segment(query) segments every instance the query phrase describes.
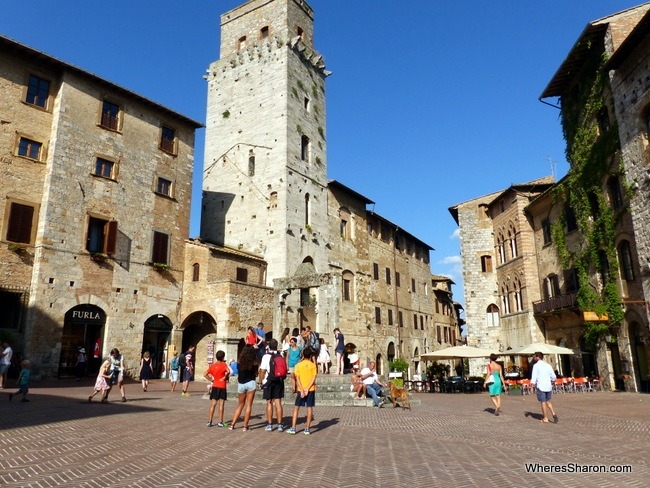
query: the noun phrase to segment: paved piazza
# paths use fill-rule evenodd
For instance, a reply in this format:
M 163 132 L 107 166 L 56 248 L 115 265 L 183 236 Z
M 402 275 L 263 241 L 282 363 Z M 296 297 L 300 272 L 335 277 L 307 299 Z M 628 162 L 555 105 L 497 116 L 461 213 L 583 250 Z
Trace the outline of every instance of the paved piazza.
M 502 416 L 493 417 L 488 394 L 415 394 L 416 404 L 412 412 L 389 408 L 317 407 L 311 436 L 302 435 L 304 416 L 297 435 L 264 431 L 263 404 L 255 402 L 250 432 L 229 429 L 205 426 L 209 401 L 202 398 L 202 383 L 194 383 L 190 398 L 167 392 L 168 381 L 154 380 L 145 394 L 136 382 L 127 385 L 128 403 L 119 402 L 119 394 L 113 390 L 111 404 L 86 403 L 93 385 L 65 380 L 32 386 L 30 403 L 8 402 L 9 390 L 0 391 L 0 487 L 124 487 L 221 486 L 228 487 L 315 486 L 319 487 L 388 486 L 404 487 L 457 486 L 498 487 L 521 486 L 648 486 L 650 441 L 650 395 L 602 392 L 555 395 L 554 400 L 560 419 L 558 424 L 540 424 L 539 405 L 532 396 L 504 397 Z M 618 469 L 631 465 L 632 473 L 526 472 L 525 463 L 533 463 L 538 469 L 583 471 L 594 466 Z M 235 404 L 232 398 L 226 404 L 226 418 L 230 420 Z M 285 417 L 290 414 L 293 404 L 286 404 Z

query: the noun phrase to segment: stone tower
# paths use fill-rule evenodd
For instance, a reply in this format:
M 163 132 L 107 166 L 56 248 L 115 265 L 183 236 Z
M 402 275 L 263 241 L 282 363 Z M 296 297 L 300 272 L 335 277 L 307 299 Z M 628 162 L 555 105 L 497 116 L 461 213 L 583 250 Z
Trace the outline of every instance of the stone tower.
M 262 256 L 269 264 L 265 284 L 271 286 L 274 279 L 309 273 L 324 273 L 327 269 L 327 194 L 325 128 L 325 78 L 327 74 L 322 57 L 313 50 L 313 9 L 303 0 L 251 0 L 221 16 L 221 40 L 220 59 L 210 65 L 207 76 L 208 92 L 201 236 L 204 240 Z

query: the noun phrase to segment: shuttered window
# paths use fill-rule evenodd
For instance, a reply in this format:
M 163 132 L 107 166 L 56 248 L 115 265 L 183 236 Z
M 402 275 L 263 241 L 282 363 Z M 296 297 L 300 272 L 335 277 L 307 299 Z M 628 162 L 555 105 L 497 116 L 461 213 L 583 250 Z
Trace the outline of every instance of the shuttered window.
M 169 235 L 161 232 L 154 231 L 153 236 L 152 261 L 153 263 L 164 264 L 169 264 Z
M 11 203 L 6 239 L 13 242 L 29 244 L 31 241 L 32 226 L 34 213 L 34 207 L 16 203 Z

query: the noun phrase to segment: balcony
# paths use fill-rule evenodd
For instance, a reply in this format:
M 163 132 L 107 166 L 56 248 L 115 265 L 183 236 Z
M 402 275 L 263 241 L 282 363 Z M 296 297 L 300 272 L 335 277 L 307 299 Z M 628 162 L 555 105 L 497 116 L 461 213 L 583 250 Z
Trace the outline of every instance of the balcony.
M 576 308 L 578 307 L 577 297 L 577 293 L 573 293 L 569 294 L 555 296 L 541 301 L 533 302 L 533 306 L 534 314 L 545 314 L 565 309 Z

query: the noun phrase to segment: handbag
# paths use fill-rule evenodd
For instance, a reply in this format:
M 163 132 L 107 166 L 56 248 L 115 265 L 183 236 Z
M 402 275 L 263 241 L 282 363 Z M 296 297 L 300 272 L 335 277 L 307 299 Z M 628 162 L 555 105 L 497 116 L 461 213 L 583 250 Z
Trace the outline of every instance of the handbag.
M 494 378 L 492 374 L 491 370 L 488 365 L 488 375 L 486 379 L 486 386 L 488 386 L 494 383 Z

